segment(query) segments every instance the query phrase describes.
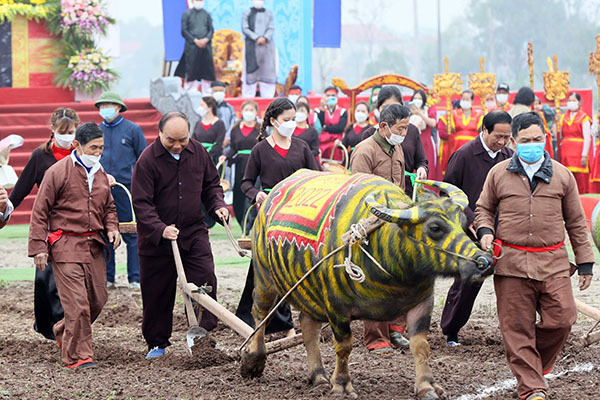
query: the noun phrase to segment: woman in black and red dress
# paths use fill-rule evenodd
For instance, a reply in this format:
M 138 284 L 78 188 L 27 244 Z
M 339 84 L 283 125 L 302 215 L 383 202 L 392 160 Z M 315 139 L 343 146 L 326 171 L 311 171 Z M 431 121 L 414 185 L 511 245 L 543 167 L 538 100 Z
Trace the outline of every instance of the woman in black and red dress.
M 217 117 L 218 104 L 213 97 L 207 96 L 202 98 L 198 111 L 202 119 L 197 122 L 192 135 L 192 138 L 202 143 L 216 165 L 220 156 L 222 155 L 223 143 L 225 137 L 226 129 L 224 122 Z
M 308 144 L 312 153 L 316 158 L 319 154 L 319 145 L 320 147 L 319 135 L 316 129 L 308 124 L 308 119 L 310 112 L 309 106 L 302 102 L 296 104 L 296 128 L 293 134 L 295 137 L 304 141 Z
M 250 205 L 250 203 L 241 189 L 241 184 L 251 150 L 257 144 L 259 133 L 259 126 L 257 121 L 258 105 L 255 101 L 248 100 L 243 103 L 241 108 L 242 114 L 242 120 L 238 124 L 234 125 L 231 131 L 229 149 L 227 153 L 219 157 L 219 162 L 227 161 L 229 165 L 235 165 L 235 171 L 233 187 L 233 207 L 235 216 L 239 224 L 243 228 L 245 214 Z M 246 230 L 249 230 L 249 225 Z
M 370 126 L 368 119 L 369 117 L 369 105 L 365 102 L 359 102 L 355 108 L 354 116 L 356 122 L 346 128 L 344 136 L 341 142 L 346 148 L 349 155 L 350 155 L 355 146 L 361 141 L 361 137 Z M 337 140 L 335 144 L 339 143 Z
M 9 197 L 15 210 L 31 192 L 34 186 L 39 186 L 47 169 L 57 162 L 70 155 L 73 149 L 72 144 L 77 126 L 80 124 L 80 119 L 74 110 L 66 108 L 58 108 L 52 114 L 50 120 L 51 135 L 48 141 L 34 150 L 27 163 Z M 34 299 L 34 314 L 35 318 L 34 329 L 48 339 L 55 340 L 53 329 L 54 324 L 63 318 L 63 310 L 56 286 L 51 264 L 49 263 L 43 272 L 35 268 Z
M 252 149 L 241 186 L 242 190 L 251 201 L 262 204 L 267 197 L 267 193 L 276 185 L 300 169 L 305 168 L 316 170 L 321 170 L 309 147 L 304 141 L 293 136 L 296 128 L 296 109 L 293 103 L 287 98 L 278 98 L 271 102 L 266 111 L 259 136 L 261 140 Z M 251 313 L 253 301 L 252 294 L 254 287 L 254 276 L 253 267 L 251 262 L 243 293 L 236 314 L 240 318 L 253 327 L 254 321 Z M 287 335 L 294 334 L 291 310 L 287 304 L 282 304 L 266 326 L 266 333 L 273 333 L 287 330 Z M 272 127 L 272 135 L 264 139 L 268 127 Z M 262 186 L 262 190 L 256 187 L 256 183 L 259 178 Z

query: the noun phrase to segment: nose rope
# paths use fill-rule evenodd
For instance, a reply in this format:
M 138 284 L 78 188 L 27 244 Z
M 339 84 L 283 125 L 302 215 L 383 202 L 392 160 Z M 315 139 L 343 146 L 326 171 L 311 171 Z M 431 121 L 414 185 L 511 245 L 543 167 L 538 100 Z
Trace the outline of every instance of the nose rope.
M 407 235 L 408 238 L 416 243 L 435 249 L 443 253 L 446 253 L 458 258 L 465 259 L 465 260 L 474 262 L 478 264 L 482 263 L 477 259 L 470 257 L 465 256 L 448 250 L 442 248 L 437 246 L 431 245 L 425 242 L 419 240 L 409 235 Z

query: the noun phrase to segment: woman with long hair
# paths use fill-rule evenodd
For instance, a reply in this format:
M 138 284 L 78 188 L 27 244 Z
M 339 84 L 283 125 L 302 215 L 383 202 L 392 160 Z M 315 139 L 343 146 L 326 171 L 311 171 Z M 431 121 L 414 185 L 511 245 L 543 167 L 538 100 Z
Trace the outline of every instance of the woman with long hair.
M 319 155 L 319 148 L 320 144 L 318 131 L 308 123 L 308 118 L 310 114 L 309 105 L 303 102 L 296 103 L 296 128 L 293 133 L 294 137 L 304 140 L 309 146 L 313 155 L 316 157 Z
M 222 155 L 223 143 L 225 137 L 226 131 L 225 123 L 218 118 L 218 105 L 215 99 L 210 96 L 204 96 L 198 108 L 198 112 L 202 118 L 196 124 L 193 132 L 192 137 L 202 143 L 203 146 L 216 164 L 218 162 L 218 158 Z
M 347 127 L 342 140 L 334 142 L 337 144 L 341 143 L 348 150 L 349 156 L 357 144 L 360 143 L 362 136 L 371 126 L 368 120 L 369 116 L 369 105 L 364 101 L 358 103 L 355 107 L 354 118 L 355 116 L 355 123 Z
M 293 136 L 296 126 L 296 107 L 288 98 L 277 98 L 270 103 L 265 113 L 260 132 L 259 141 L 252 149 L 241 186 L 242 190 L 250 201 L 262 204 L 273 187 L 300 169 L 305 168 L 316 170 L 321 170 L 307 143 Z M 246 282 L 236 314 L 240 318 L 250 325 L 254 327 L 254 320 L 251 313 L 253 301 L 252 296 L 254 285 L 254 270 L 251 262 Z M 294 334 L 291 310 L 287 304 L 282 304 L 267 325 L 265 333 L 272 333 L 286 331 L 288 335 Z M 262 189 L 257 188 L 256 183 L 259 178 Z M 271 128 L 272 134 L 267 137 L 267 128 Z
M 233 186 L 233 208 L 236 219 L 243 229 L 244 223 L 244 217 L 250 203 L 241 189 L 241 184 L 251 150 L 257 142 L 260 126 L 257 119 L 258 111 L 258 104 L 252 100 L 247 100 L 241 105 L 242 120 L 232 127 L 230 139 L 229 150 L 223 155 L 219 157 L 219 162 L 223 162 L 227 161 L 229 165 L 235 165 L 235 172 Z
M 410 104 L 410 108 L 414 118 L 422 122 L 424 129 L 420 130 L 421 139 L 426 157 L 428 161 L 429 173 L 427 178 L 434 180 L 439 181 L 443 178 L 438 158 L 438 145 L 437 138 L 433 136 L 432 129 L 437 125 L 436 116 L 436 110 L 435 106 L 427 107 L 427 94 L 421 89 L 414 91 Z
M 51 115 L 49 124 L 50 130 L 50 139 L 34 150 L 9 197 L 15 210 L 30 193 L 35 185 L 39 186 L 47 169 L 57 162 L 70 155 L 72 151 L 76 128 L 80 123 L 80 119 L 74 110 L 67 108 L 58 108 Z M 35 318 L 34 329 L 48 339 L 55 340 L 53 329 L 54 324 L 63 318 L 63 310 L 56 286 L 51 264 L 49 263 L 43 272 L 35 268 L 34 301 L 34 312 Z

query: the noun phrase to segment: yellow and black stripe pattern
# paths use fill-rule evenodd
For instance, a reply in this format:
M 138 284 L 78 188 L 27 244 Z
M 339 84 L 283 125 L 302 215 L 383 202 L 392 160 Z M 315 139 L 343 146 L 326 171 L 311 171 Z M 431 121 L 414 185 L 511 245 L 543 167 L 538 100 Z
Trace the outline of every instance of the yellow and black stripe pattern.
M 343 244 L 341 237 L 352 226 L 373 213 L 388 222 L 368 236 L 368 244 L 362 245 L 392 277 L 380 269 L 356 246 L 351 247 L 351 260 L 363 269 L 366 279 L 362 284 L 352 280 L 343 269 L 334 267 L 343 263 L 348 251 L 339 252 L 325 262 L 306 279 L 287 299 L 290 304 L 313 319 L 330 323 L 338 340 L 342 340 L 350 335 L 349 322 L 353 319 L 390 320 L 409 310 L 432 295 L 435 275 L 458 275 L 459 265 L 468 261 L 441 250 L 446 250 L 471 258 L 482 252 L 465 234 L 461 225 L 466 196 L 452 185 L 430 181 L 424 183 L 446 192 L 450 197 L 439 197 L 430 191 L 422 192 L 424 199 L 416 204 L 398 187 L 382 178 L 365 174 L 337 201 L 322 243 L 316 250 L 311 247 L 299 247 L 295 241 L 267 238 L 267 222 L 270 218 L 271 205 L 280 188 L 286 185 L 286 179 L 277 185 L 263 204 L 255 222 L 252 235 L 253 264 L 255 269 L 254 316 L 259 320 L 265 318 L 276 297 L 285 294 L 316 263 L 329 253 Z M 325 183 L 328 173 L 301 170 L 287 179 L 292 180 L 303 174 L 317 174 Z

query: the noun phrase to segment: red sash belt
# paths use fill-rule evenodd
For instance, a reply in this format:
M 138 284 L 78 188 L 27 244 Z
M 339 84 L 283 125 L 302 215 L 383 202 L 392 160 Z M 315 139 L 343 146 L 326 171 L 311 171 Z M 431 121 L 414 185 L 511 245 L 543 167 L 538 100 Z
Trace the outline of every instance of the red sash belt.
M 544 247 L 538 247 L 522 246 L 506 243 L 496 239 L 496 242 L 500 244 L 500 246 L 504 245 L 508 247 L 523 251 L 530 252 L 542 252 L 553 251 L 557 250 L 563 246 L 564 244 L 564 240 L 559 243 L 555 245 Z
M 100 232 L 98 231 L 94 231 L 81 233 L 67 232 L 64 231 L 60 229 L 59 230 L 52 232 L 49 233 L 47 240 L 50 245 L 52 245 L 57 241 L 64 235 L 71 236 L 91 236 L 96 234 Z

